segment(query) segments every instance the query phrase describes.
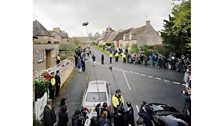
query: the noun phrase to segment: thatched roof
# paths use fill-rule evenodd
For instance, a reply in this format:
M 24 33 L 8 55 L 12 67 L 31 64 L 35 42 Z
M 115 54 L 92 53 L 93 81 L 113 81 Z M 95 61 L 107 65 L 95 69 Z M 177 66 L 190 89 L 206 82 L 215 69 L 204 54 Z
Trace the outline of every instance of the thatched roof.
M 33 36 L 50 36 L 50 35 L 49 31 L 38 21 L 36 20 L 34 21 L 33 22 Z

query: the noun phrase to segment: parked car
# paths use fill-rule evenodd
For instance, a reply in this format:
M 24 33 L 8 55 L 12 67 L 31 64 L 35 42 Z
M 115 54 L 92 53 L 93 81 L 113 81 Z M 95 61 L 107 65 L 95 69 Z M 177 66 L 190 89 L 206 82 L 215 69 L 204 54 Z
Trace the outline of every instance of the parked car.
M 110 83 L 106 81 L 100 80 L 93 80 L 95 81 L 91 81 L 87 84 L 86 85 L 86 89 L 83 96 L 82 106 L 88 109 L 89 111 L 89 113 L 87 113 L 87 116 L 92 117 L 97 116 L 97 114 L 95 110 L 95 106 L 99 103 L 104 104 L 102 103 L 107 102 L 107 105 L 110 106 L 111 106 L 111 94 Z M 92 114 L 91 112 L 92 110 Z
M 149 103 L 143 102 L 143 106 L 147 105 L 150 106 L 150 107 L 153 112 L 153 122 L 154 126 L 190 126 L 191 124 L 191 117 L 187 115 L 181 113 L 174 107 L 170 106 L 166 104 L 158 103 Z

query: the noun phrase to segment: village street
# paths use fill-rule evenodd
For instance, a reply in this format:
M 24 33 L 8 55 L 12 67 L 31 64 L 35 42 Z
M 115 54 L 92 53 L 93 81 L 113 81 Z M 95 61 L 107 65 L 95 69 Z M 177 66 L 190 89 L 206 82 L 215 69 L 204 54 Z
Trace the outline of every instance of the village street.
M 96 63 L 95 68 L 90 60 L 86 60 L 86 71 L 81 73 L 80 73 L 75 69 L 61 89 L 60 96 L 54 101 L 54 105 L 56 114 L 58 114 L 59 107 L 61 97 L 66 97 L 68 102 L 68 109 L 69 121 L 68 125 L 71 125 L 71 118 L 76 109 L 80 108 L 83 94 L 85 87 L 85 83 L 92 80 L 103 80 L 107 81 L 111 83 L 112 95 L 118 87 L 120 89 L 126 101 L 131 101 L 134 109 L 135 119 L 137 116 L 138 110 L 141 105 L 142 101 L 161 103 L 167 104 L 175 107 L 180 111 L 182 111 L 184 106 L 184 100 L 180 92 L 185 88 L 183 84 L 183 74 L 172 71 L 167 69 L 159 68 L 155 68 L 148 66 L 129 64 L 125 64 L 120 61 L 115 63 L 113 58 L 112 64 L 113 68 L 112 73 L 109 69 L 110 64 L 109 63 L 109 57 L 105 54 L 105 64 L 101 65 L 100 59 L 102 52 L 91 46 L 92 53 L 94 53 L 96 57 Z

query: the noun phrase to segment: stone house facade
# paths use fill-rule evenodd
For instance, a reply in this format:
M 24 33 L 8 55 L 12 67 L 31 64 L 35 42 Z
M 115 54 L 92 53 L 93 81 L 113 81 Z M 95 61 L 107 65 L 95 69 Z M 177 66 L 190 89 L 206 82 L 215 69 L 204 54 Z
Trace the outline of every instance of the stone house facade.
M 144 44 L 153 46 L 154 45 L 160 45 L 162 44 L 162 40 L 158 32 L 154 29 L 150 23 L 150 21 L 146 21 L 146 25 L 136 28 L 131 28 L 118 33 L 114 39 L 114 43 L 115 47 L 120 48 L 128 48 L 130 49 L 133 44 L 137 44 L 139 47 L 144 45 Z
M 59 52 L 59 42 L 54 37 L 53 38 L 49 32 L 39 21 L 35 20 L 33 23 L 33 70 L 34 74 L 39 72 L 42 70 L 44 70 L 56 65 L 56 57 Z

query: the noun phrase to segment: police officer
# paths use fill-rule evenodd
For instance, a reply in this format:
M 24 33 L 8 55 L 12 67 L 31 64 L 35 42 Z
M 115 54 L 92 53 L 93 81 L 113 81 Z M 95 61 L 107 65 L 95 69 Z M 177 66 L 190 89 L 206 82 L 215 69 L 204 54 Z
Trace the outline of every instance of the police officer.
M 59 64 L 61 59 L 59 54 L 58 53 L 56 63 Z
M 119 55 L 118 52 L 115 54 L 115 62 L 118 62 Z
M 121 96 L 121 92 L 119 89 L 115 91 L 115 95 L 112 96 L 112 102 L 114 109 L 114 111 L 116 114 L 118 107 L 121 108 L 123 107 L 124 103 L 124 99 L 122 95 Z
M 52 77 L 50 81 L 49 88 L 49 97 L 50 99 L 54 99 L 54 95 L 55 85 L 56 81 L 54 76 L 52 74 Z

